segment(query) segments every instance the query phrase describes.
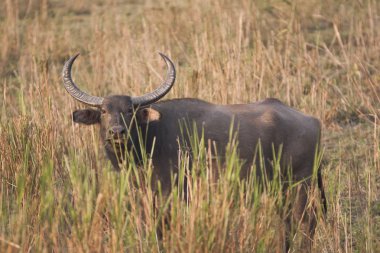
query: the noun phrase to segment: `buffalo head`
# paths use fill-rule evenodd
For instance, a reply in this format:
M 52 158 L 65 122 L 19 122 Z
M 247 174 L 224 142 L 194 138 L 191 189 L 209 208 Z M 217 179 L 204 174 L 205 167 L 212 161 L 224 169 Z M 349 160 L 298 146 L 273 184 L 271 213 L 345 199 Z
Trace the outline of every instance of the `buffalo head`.
M 72 57 L 65 63 L 63 70 L 63 80 L 64 86 L 69 94 L 77 100 L 95 108 L 91 108 L 80 110 L 73 111 L 73 122 L 89 125 L 96 124 L 100 124 L 100 133 L 108 156 L 115 168 L 119 169 L 119 163 L 122 158 L 122 155 L 128 145 L 132 145 L 130 135 L 131 131 L 134 131 L 135 126 L 145 124 L 149 122 L 159 120 L 161 114 L 148 106 L 157 101 L 166 95 L 172 87 L 175 81 L 176 74 L 173 62 L 166 56 L 160 53 L 167 65 L 168 69 L 167 77 L 160 87 L 150 93 L 141 96 L 135 97 L 123 95 L 116 95 L 104 97 L 99 97 L 90 95 L 79 89 L 77 85 L 73 82 L 71 75 L 71 69 L 74 62 L 79 54 Z

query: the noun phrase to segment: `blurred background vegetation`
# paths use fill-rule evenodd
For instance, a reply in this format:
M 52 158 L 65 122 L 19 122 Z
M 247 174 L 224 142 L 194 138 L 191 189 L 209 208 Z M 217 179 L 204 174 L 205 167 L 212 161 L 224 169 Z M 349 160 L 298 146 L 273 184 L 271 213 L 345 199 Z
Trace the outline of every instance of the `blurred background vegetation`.
M 380 105 L 380 31 L 379 1 L 363 0 L 290 1 L 210 0 L 147 1 L 97 0 L 3 0 L 0 4 L 0 181 L 0 248 L 2 252 L 91 251 L 118 251 L 218 252 L 222 249 L 228 252 L 278 252 L 276 233 L 276 215 L 270 198 L 260 197 L 260 208 L 256 209 L 242 205 L 232 209 L 226 204 L 223 190 L 215 190 L 213 198 L 219 204 L 209 205 L 206 188 L 200 188 L 199 200 L 184 205 L 173 197 L 172 206 L 177 206 L 174 227 L 165 232 L 162 240 L 158 239 L 152 213 L 152 193 L 143 187 L 133 189 L 128 180 L 130 170 L 115 175 L 104 157 L 96 127 L 81 127 L 71 123 L 71 111 L 82 106 L 68 95 L 62 85 L 61 72 L 65 60 L 77 52 L 82 53 L 73 70 L 74 80 L 85 90 L 95 95 L 121 94 L 140 95 L 157 87 L 165 70 L 157 51 L 168 54 L 177 66 L 177 82 L 166 98 L 194 97 L 217 103 L 247 103 L 273 96 L 304 112 L 316 116 L 322 121 L 325 162 L 323 173 L 329 203 L 327 220 L 319 223 L 313 248 L 314 252 L 378 252 L 380 245 L 380 140 L 379 127 Z

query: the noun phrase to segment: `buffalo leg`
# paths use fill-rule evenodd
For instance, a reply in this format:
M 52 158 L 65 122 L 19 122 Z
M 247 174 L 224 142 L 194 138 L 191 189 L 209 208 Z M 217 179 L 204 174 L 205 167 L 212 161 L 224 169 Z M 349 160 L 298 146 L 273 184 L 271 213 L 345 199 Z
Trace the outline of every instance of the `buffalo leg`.
M 317 220 L 315 203 L 312 203 L 310 196 L 311 192 L 310 190 L 311 180 L 307 180 L 306 182 L 301 183 L 298 187 L 295 199 L 293 202 L 290 213 L 286 218 L 286 246 L 287 252 L 298 252 L 300 249 L 303 252 L 311 252 L 311 249 L 316 226 Z

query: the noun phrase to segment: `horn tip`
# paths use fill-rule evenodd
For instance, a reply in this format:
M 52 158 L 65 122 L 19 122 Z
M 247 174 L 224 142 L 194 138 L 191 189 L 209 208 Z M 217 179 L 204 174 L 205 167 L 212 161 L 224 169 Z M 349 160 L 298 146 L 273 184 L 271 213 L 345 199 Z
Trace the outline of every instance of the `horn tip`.
M 158 53 L 162 58 L 167 59 L 168 57 L 164 54 L 162 52 L 158 52 Z
M 81 53 L 79 53 L 75 54 L 72 58 L 72 59 L 76 59 L 80 54 Z
M 170 64 L 173 69 L 174 67 L 174 65 L 171 59 L 167 56 L 161 52 L 158 52 L 159 54 L 164 60 L 168 65 L 169 66 Z

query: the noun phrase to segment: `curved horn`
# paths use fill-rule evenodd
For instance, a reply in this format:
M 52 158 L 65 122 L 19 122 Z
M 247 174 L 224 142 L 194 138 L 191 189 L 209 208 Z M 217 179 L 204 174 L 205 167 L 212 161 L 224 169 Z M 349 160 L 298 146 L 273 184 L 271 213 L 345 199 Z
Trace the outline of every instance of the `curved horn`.
M 138 97 L 132 97 L 132 104 L 136 106 L 143 106 L 151 104 L 157 101 L 167 94 L 170 90 L 175 82 L 176 74 L 175 68 L 173 63 L 168 57 L 161 53 L 159 53 L 166 63 L 168 68 L 167 77 L 165 81 L 161 84 L 161 86 L 152 92 Z
M 79 56 L 79 53 L 67 60 L 63 68 L 62 74 L 64 86 L 67 92 L 73 97 L 77 100 L 88 105 L 93 106 L 99 107 L 102 103 L 104 99 L 105 98 L 90 95 L 80 90 L 77 86 L 73 81 L 71 75 L 71 71 L 72 65 L 77 57 Z

